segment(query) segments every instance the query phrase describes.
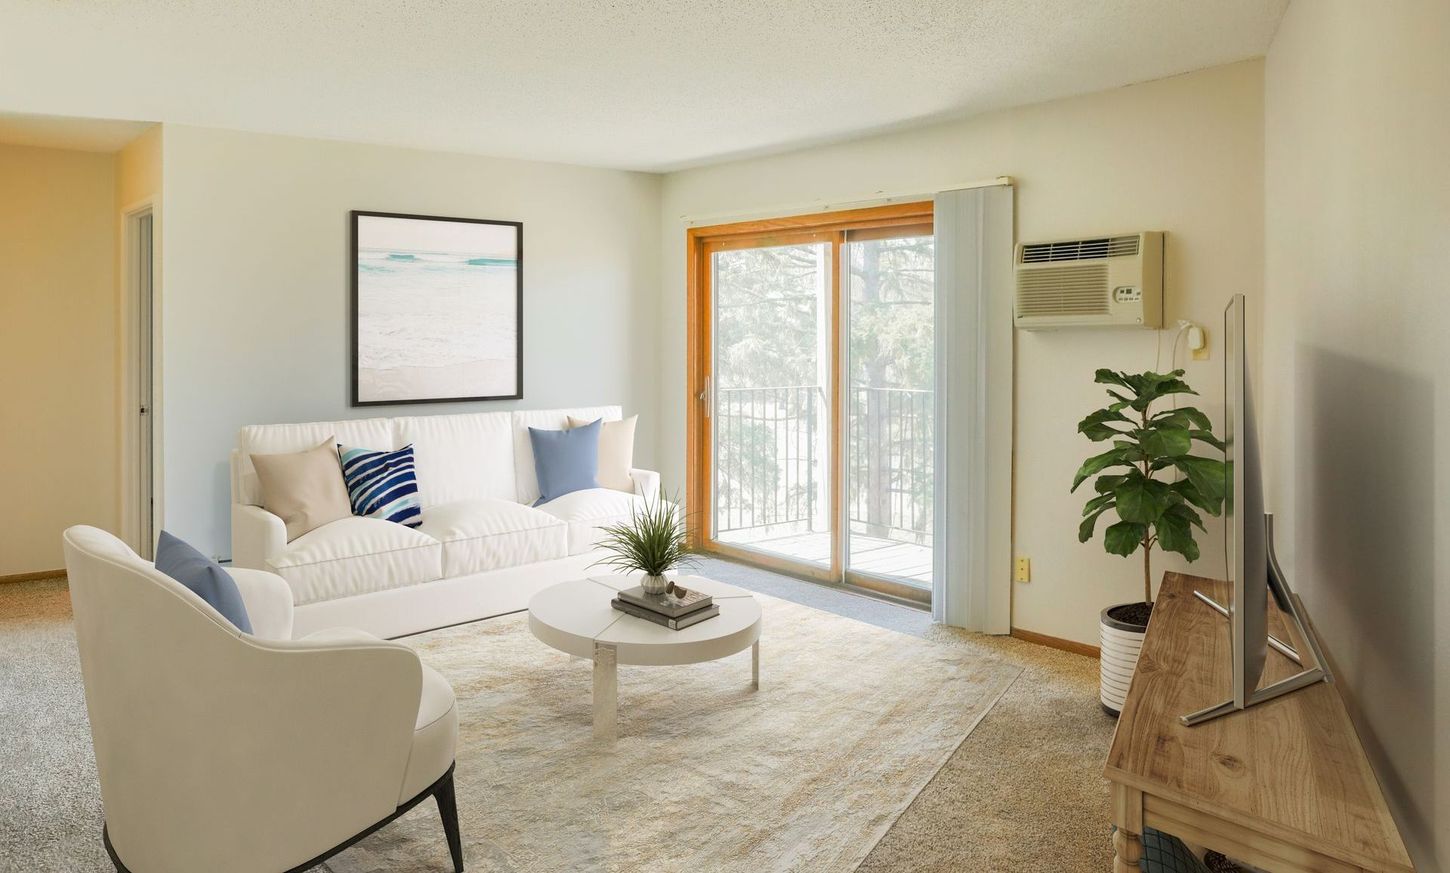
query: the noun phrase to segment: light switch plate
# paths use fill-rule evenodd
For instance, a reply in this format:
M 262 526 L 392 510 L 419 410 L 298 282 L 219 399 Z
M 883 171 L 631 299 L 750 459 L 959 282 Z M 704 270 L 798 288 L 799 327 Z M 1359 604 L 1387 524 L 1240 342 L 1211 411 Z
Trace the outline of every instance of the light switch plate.
M 1015 562 L 1015 570 L 1014 577 L 1015 581 L 1024 583 L 1029 582 L 1031 577 L 1030 570 L 1030 559 L 1025 557 L 1018 557 Z

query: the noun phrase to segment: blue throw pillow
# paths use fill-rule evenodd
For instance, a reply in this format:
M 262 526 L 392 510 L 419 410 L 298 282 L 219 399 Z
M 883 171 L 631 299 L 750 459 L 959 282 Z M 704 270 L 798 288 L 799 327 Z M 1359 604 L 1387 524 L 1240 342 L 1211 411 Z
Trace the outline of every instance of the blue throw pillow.
M 344 479 L 354 515 L 381 519 L 416 528 L 422 523 L 412 444 L 395 451 L 379 451 L 338 446 Z
M 541 505 L 566 494 L 581 490 L 597 488 L 598 448 L 602 420 L 597 420 L 587 425 L 567 430 L 546 430 L 529 427 L 529 433 L 533 449 L 537 477 L 541 495 L 535 506 Z
M 185 542 L 163 530 L 159 536 L 156 550 L 155 567 L 199 596 L 241 631 L 251 634 L 252 627 L 238 587 L 230 575 L 218 564 Z

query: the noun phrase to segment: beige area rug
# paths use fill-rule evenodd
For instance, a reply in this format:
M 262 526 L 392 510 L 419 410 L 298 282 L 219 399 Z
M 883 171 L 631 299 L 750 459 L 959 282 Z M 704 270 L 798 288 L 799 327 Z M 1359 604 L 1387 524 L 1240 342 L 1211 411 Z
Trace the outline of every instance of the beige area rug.
M 620 667 L 619 739 L 611 746 L 591 740 L 591 665 L 545 647 L 532 637 L 522 614 L 434 632 L 408 640 L 456 687 L 461 725 L 456 777 L 466 868 L 473 873 L 504 871 L 844 871 L 853 870 L 1023 670 L 951 636 L 927 641 L 758 594 L 765 612 L 760 691 L 751 691 L 749 651 L 717 662 L 678 668 Z M 333 873 L 451 870 L 436 810 L 430 801 L 327 863 Z

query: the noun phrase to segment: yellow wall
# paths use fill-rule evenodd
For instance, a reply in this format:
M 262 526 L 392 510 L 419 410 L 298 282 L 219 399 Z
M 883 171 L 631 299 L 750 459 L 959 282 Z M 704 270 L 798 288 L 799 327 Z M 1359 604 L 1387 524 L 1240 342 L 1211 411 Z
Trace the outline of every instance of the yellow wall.
M 1265 454 L 1280 557 L 1324 641 L 1419 870 L 1450 871 L 1450 349 L 1450 162 L 1450 4 L 1418 0 L 1378 4 L 1318 0 L 1290 5 L 1266 62 L 1266 199 Z
M 0 404 L 0 475 L 7 497 L 0 525 L 0 576 L 62 567 L 60 534 L 70 524 L 88 523 L 114 530 L 117 521 L 118 487 L 116 360 L 116 175 L 113 155 L 0 145 Z
M 1208 326 L 1211 358 L 1186 363 L 1188 381 L 1203 394 L 1198 403 L 1216 421 L 1222 420 L 1222 311 L 1232 293 L 1245 292 L 1257 306 L 1263 272 L 1263 64 L 1248 61 L 1130 87 L 983 115 L 975 118 L 780 155 L 680 172 L 666 176 L 663 203 L 661 463 L 670 488 L 682 486 L 684 457 L 685 271 L 683 218 L 748 214 L 802 204 L 869 198 L 875 192 L 928 194 L 972 181 L 1009 174 L 1017 180 L 1016 218 L 1020 240 L 1148 230 L 1167 230 L 1167 324 L 1184 317 Z M 1084 498 L 1067 493 L 1079 462 L 1100 448 L 1075 433 L 1076 422 L 1107 399 L 1092 377 L 1095 367 L 1141 370 L 1154 368 L 1160 334 L 1138 328 L 1016 333 L 1015 552 L 1032 560 L 1032 582 L 1013 585 L 1013 625 L 1021 629 L 1096 644 L 1099 609 L 1107 605 L 1142 599 L 1141 561 L 1106 555 L 1099 543 L 1079 544 L 1075 535 Z M 1209 519 L 1209 533 L 1199 538 L 1204 557 L 1192 569 L 1216 577 L 1224 573 L 1222 522 Z M 1180 558 L 1155 553 L 1154 572 L 1187 567 Z M 1162 334 L 1165 367 L 1172 332 Z

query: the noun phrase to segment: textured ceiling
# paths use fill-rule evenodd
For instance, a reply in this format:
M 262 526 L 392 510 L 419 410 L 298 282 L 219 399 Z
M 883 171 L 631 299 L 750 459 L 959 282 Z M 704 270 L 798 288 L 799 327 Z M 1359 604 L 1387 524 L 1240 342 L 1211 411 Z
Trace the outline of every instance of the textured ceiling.
M 672 169 L 1109 88 L 1264 54 L 1288 0 L 678 0 L 115 0 L 0 0 L 0 111 L 163 121 L 648 170 Z

